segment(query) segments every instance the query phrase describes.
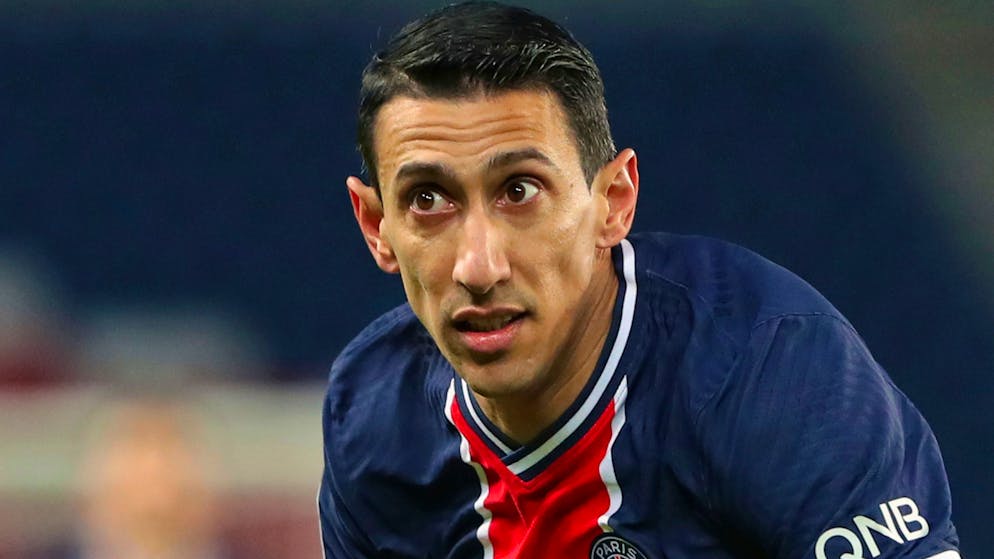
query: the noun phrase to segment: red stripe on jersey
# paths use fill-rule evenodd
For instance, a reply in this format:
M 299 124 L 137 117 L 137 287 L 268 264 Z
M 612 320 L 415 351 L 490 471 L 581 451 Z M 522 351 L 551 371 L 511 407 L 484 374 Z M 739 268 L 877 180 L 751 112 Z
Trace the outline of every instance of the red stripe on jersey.
M 495 559 L 547 559 L 551 557 L 588 557 L 593 540 L 603 532 L 598 525 L 598 518 L 609 509 L 610 497 L 598 470 L 608 448 L 612 436 L 611 421 L 615 414 L 614 402 L 610 402 L 592 427 L 573 445 L 531 480 L 525 481 L 510 471 L 470 425 L 462 414 L 457 402 L 453 400 L 451 410 L 453 422 L 468 442 L 471 460 L 481 465 L 487 477 L 489 492 L 483 506 L 493 514 L 489 534 Z

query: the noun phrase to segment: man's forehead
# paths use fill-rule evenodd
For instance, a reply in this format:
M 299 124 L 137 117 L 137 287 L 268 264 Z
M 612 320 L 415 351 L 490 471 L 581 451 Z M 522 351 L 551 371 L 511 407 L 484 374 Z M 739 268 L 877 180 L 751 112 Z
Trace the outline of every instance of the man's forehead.
M 390 100 L 379 111 L 375 125 L 374 143 L 381 180 L 388 182 L 394 180 L 402 169 L 417 170 L 418 164 L 451 159 L 483 168 L 492 168 L 518 160 L 531 159 L 563 166 L 579 162 L 564 113 L 556 96 L 543 90 L 516 90 L 504 93 L 447 99 L 401 96 Z

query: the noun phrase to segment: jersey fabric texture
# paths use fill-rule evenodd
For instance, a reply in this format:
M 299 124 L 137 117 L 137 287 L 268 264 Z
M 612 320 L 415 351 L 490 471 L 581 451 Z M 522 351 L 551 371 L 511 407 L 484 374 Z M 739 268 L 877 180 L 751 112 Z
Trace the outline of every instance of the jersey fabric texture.
M 592 377 L 571 407 L 533 443 L 516 446 L 485 417 L 468 386 L 459 378 L 406 304 L 373 321 L 342 353 L 333 366 L 323 415 L 325 468 L 317 500 L 326 558 L 576 559 L 825 558 L 959 558 L 948 485 L 938 446 L 925 420 L 874 360 L 853 327 L 814 289 L 789 272 L 740 247 L 706 238 L 647 233 L 628 237 L 611 254 L 620 284 L 611 329 Z

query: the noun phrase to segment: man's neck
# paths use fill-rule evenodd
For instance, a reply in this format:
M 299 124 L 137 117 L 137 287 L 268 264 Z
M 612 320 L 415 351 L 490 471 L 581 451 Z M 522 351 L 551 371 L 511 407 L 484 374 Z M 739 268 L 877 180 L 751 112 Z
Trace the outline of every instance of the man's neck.
M 526 394 L 496 398 L 486 398 L 476 393 L 476 399 L 486 416 L 506 435 L 515 441 L 523 444 L 533 440 L 557 420 L 576 399 L 594 372 L 610 330 L 618 288 L 618 280 L 614 271 L 609 250 L 601 263 L 589 287 L 592 303 L 575 317 L 568 345 L 560 350 L 560 357 L 552 365 L 553 374 L 549 375 L 550 382 Z

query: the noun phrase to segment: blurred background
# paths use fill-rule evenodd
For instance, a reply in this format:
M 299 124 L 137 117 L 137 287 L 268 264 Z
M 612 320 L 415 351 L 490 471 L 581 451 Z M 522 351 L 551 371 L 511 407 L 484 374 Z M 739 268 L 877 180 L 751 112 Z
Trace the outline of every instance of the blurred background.
M 0 1 L 0 558 L 320 558 L 314 500 L 321 468 L 320 409 L 327 371 L 338 350 L 373 317 L 404 300 L 400 282 L 376 270 L 353 223 L 343 178 L 361 168 L 353 143 L 359 74 L 369 58 L 403 23 L 440 2 L 69 0 Z M 852 321 L 882 364 L 928 418 L 944 451 L 965 558 L 994 555 L 994 480 L 994 8 L 985 2 L 724 2 L 522 2 L 570 27 L 601 64 L 616 141 L 640 154 L 642 189 L 635 229 L 708 234 L 743 244 L 792 269 L 825 293 Z

